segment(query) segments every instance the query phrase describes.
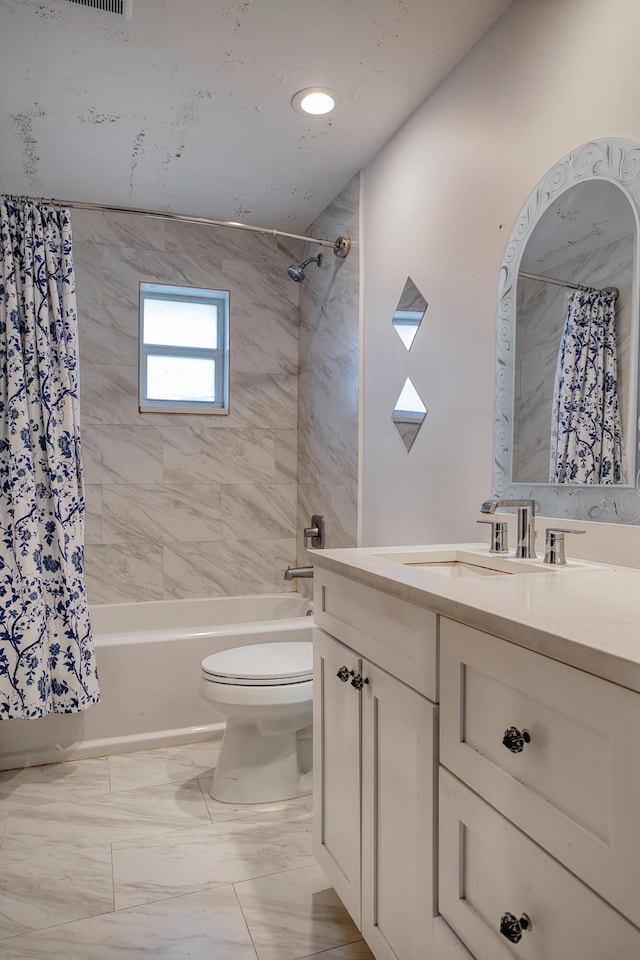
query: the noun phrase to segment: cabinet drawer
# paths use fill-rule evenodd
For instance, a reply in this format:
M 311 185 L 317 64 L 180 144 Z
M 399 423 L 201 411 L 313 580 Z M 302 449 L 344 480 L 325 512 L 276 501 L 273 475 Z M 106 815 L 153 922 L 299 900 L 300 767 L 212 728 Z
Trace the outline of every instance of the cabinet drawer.
M 433 925 L 432 946 L 432 956 L 438 960 L 475 960 L 442 916 L 438 916 L 434 921 Z
M 619 686 L 461 624 L 443 619 L 441 623 L 441 762 L 638 925 L 640 921 L 640 889 L 636 880 L 640 855 L 640 832 L 636 828 L 640 799 L 640 752 L 634 731 L 640 730 L 640 695 Z M 512 753 L 502 742 L 506 729 L 528 730 L 530 741 L 520 753 Z
M 316 567 L 315 578 L 314 620 L 318 626 L 356 650 L 361 654 L 433 701 L 437 701 L 437 673 L 436 669 L 437 633 L 437 617 L 433 612 L 356 582 Z
M 511 960 L 515 957 L 538 960 L 632 960 L 640 955 L 640 931 L 491 807 L 447 772 L 440 770 L 440 912 L 477 960 Z M 524 913 L 531 919 L 531 930 L 523 932 L 519 944 L 510 943 L 500 932 L 500 919 L 507 911 L 518 918 Z

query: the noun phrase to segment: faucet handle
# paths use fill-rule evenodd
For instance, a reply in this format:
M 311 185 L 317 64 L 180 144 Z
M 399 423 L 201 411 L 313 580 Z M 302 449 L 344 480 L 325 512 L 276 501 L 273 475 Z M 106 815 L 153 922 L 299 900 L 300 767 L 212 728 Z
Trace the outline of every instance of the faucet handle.
M 477 523 L 490 525 L 491 529 L 490 540 L 490 553 L 497 553 L 508 552 L 508 524 L 506 521 L 494 520 L 476 520 Z
M 304 538 L 304 545 L 306 549 L 316 548 L 317 549 L 323 549 L 325 541 L 325 520 L 323 516 L 319 515 L 312 515 L 311 520 L 311 525 L 304 528 L 303 532 Z
M 585 534 L 586 530 L 576 530 L 565 528 L 552 528 L 546 528 L 545 550 L 544 563 L 555 565 L 566 565 L 565 548 L 565 534 Z

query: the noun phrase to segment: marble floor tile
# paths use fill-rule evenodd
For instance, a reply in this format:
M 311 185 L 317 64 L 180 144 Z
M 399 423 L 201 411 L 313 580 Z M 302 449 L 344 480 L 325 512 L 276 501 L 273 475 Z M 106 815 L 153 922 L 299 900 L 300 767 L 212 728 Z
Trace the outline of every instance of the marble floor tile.
M 45 798 L 41 797 L 33 797 L 28 795 L 12 794 L 0 795 L 0 846 L 5 832 L 9 817 L 13 814 L 22 812 L 23 813 L 35 807 L 46 807 L 49 801 Z
M 52 765 L 0 772 L 0 960 L 145 960 L 211 960 L 299 960 L 310 957 L 328 960 L 371 960 L 371 955 L 313 858 L 311 839 L 312 797 L 266 804 L 225 804 L 210 798 L 208 790 L 220 740 Z
M 0 939 L 96 915 L 112 912 L 114 908 L 111 849 L 105 846 L 46 856 L 37 854 L 25 855 L 24 851 L 0 850 L 0 872 L 3 880 L 0 886 Z
M 112 793 L 121 791 L 166 783 L 190 780 L 213 774 L 213 769 L 219 752 L 221 740 L 203 742 L 138 752 L 129 754 L 113 755 L 108 758 Z
M 108 759 L 103 757 L 76 761 L 69 761 L 4 771 L 0 771 L 0 812 L 4 808 L 29 801 L 62 800 L 87 801 L 110 792 Z
M 373 955 L 364 940 L 360 940 L 352 943 L 313 955 L 306 960 L 374 960 Z
M 158 837 L 119 842 L 113 845 L 113 872 L 116 910 L 152 901 L 181 895 L 212 887 L 264 876 L 314 864 L 311 836 L 311 814 L 303 809 L 297 813 L 288 810 L 289 819 L 283 819 L 280 812 L 255 815 L 244 820 L 235 820 L 163 834 Z
M 88 846 L 95 846 L 141 836 L 148 836 L 210 821 L 210 816 L 197 779 L 184 782 L 164 784 L 116 793 L 101 797 L 91 803 L 74 803 L 70 800 L 42 804 L 10 813 L 0 849 L 31 851 L 35 849 L 43 855 Z
M 0 942 L 0 960 L 115 960 L 198 960 L 257 960 L 233 887 L 227 886 L 203 892 L 61 925 L 38 933 L 23 935 Z
M 319 866 L 315 865 L 283 873 L 235 884 L 235 889 L 245 917 L 259 960 L 295 960 L 359 940 L 361 936 L 335 892 L 329 885 L 326 877 Z
M 34 807 L 42 807 L 51 802 L 60 801 L 90 803 L 104 795 L 109 793 L 109 768 L 106 756 L 98 759 L 52 763 L 37 767 L 28 767 L 18 770 L 0 770 L 0 842 L 3 835 L 7 820 L 11 814 L 24 813 Z
M 253 804 L 235 804 L 227 803 L 216 800 L 209 795 L 209 790 L 211 783 L 211 778 L 200 777 L 199 782 L 213 823 L 269 813 L 280 812 L 285 819 L 291 816 L 293 811 L 302 811 L 311 812 L 312 806 L 312 799 L 311 795 L 290 800 Z

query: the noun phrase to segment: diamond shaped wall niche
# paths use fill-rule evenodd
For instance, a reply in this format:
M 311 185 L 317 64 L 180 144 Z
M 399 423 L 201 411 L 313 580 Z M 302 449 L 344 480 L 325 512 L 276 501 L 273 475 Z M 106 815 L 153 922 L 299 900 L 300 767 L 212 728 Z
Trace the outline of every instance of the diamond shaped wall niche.
M 407 378 L 393 410 L 392 415 L 393 422 L 408 453 L 414 442 L 428 412 L 418 393 L 411 379 Z
M 407 350 L 410 350 L 428 305 L 426 301 L 412 280 L 408 277 L 392 318 L 392 324 Z

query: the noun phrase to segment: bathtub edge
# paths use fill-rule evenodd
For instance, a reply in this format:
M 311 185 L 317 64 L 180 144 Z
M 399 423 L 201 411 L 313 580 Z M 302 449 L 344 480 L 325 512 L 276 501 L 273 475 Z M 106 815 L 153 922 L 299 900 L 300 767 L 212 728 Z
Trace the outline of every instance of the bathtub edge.
M 225 726 L 224 721 L 198 727 L 140 733 L 110 738 L 89 740 L 63 747 L 49 747 L 37 750 L 0 755 L 0 771 L 3 771 L 82 759 L 95 758 L 116 754 L 123 754 L 213 740 L 221 740 Z

